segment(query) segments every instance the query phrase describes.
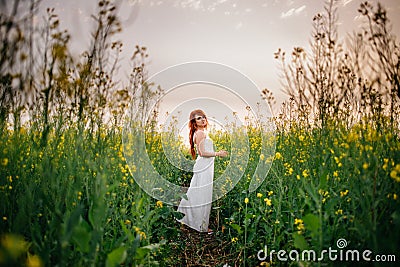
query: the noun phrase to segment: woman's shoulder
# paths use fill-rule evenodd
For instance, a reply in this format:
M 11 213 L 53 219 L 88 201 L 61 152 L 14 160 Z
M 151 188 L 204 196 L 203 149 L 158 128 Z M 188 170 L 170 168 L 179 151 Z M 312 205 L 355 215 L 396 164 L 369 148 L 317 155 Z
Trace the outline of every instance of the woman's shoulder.
M 195 136 L 201 139 L 206 137 L 207 135 L 207 133 L 203 130 L 196 130 L 195 134 L 194 132 L 194 136 Z

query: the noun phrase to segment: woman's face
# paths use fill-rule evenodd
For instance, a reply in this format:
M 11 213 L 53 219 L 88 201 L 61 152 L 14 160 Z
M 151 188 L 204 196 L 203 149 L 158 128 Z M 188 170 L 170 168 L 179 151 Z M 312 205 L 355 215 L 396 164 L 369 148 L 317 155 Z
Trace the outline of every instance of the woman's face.
M 205 115 L 201 114 L 197 114 L 195 117 L 195 121 L 197 126 L 203 128 L 207 126 L 207 119 Z

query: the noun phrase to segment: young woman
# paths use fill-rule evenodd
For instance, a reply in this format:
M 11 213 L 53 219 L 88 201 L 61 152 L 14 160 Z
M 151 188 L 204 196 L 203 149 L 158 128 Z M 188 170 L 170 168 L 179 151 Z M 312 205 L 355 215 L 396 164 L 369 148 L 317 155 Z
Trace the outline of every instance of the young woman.
M 211 209 L 214 169 L 214 158 L 218 156 L 220 157 L 224 157 L 228 155 L 227 151 L 222 150 L 214 153 L 213 142 L 208 136 L 206 131 L 208 124 L 207 118 L 205 114 L 202 110 L 195 110 L 190 113 L 189 130 L 190 128 L 189 139 L 192 157 L 196 160 L 193 170 L 193 176 L 191 180 L 190 186 L 186 194 L 187 199 L 182 199 L 177 210 L 185 215 L 182 219 L 178 221 L 200 232 L 204 232 L 213 233 L 208 227 L 209 223 L 209 217 Z M 196 149 L 198 155 L 196 159 Z

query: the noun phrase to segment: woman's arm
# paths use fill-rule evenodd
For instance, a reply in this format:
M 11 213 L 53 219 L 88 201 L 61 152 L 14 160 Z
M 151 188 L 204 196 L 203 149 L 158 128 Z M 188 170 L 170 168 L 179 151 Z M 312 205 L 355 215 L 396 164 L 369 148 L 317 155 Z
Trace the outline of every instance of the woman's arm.
M 228 153 L 227 152 L 223 150 L 216 152 L 211 152 L 205 151 L 204 145 L 204 141 L 206 138 L 206 134 L 203 132 L 205 131 L 198 130 L 197 132 L 196 130 L 195 141 L 198 151 L 199 155 L 202 157 L 214 157 L 218 156 L 223 157 L 227 156 Z

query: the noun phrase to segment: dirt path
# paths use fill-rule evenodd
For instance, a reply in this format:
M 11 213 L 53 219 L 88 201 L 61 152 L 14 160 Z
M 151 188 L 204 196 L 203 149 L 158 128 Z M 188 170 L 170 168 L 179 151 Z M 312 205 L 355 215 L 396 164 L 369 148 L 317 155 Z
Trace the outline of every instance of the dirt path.
M 235 260 L 231 257 L 233 256 L 228 254 L 227 247 L 229 243 L 223 240 L 223 232 L 215 232 L 212 234 L 200 233 L 185 226 L 181 225 L 180 229 L 181 233 L 181 242 L 184 243 L 185 248 L 181 256 L 181 262 L 182 266 L 223 266 L 227 267 L 228 265 L 232 267 L 234 266 L 227 264 Z

